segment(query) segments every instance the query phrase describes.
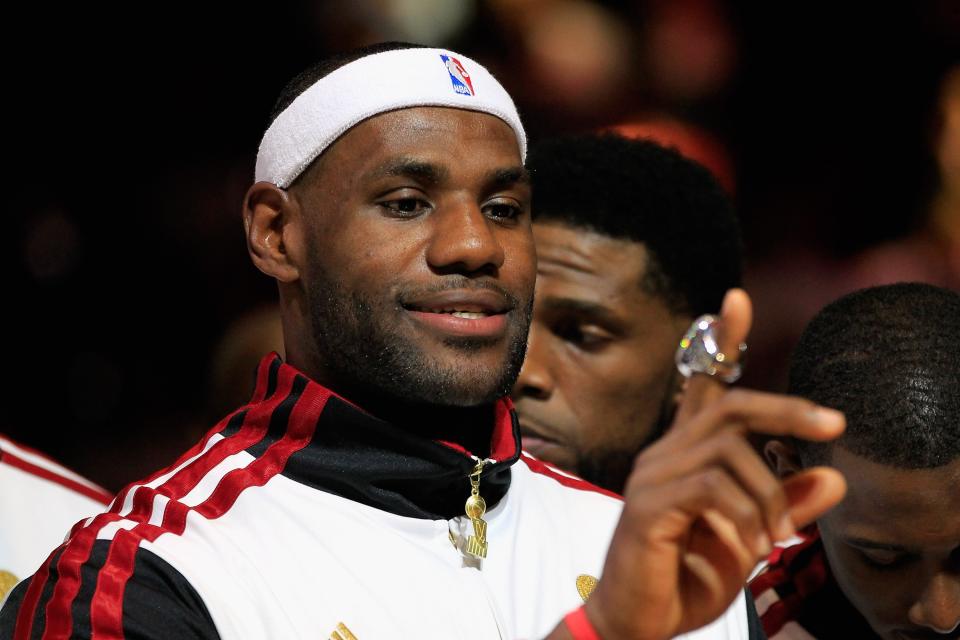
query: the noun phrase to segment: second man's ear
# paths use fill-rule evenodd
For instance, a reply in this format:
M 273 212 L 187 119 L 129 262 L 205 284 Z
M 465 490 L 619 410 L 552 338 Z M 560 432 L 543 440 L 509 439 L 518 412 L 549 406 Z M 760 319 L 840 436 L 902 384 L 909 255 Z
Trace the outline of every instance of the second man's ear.
M 293 250 L 299 242 L 299 218 L 294 199 L 290 198 L 287 192 L 270 183 L 259 182 L 250 187 L 244 199 L 243 216 L 246 240 L 249 254 L 255 266 L 264 273 L 281 282 L 295 282 L 299 277 L 299 269 Z
M 777 476 L 781 478 L 785 478 L 798 472 L 802 469 L 799 457 L 793 444 L 787 441 L 772 439 L 763 446 L 763 455 L 768 464 Z

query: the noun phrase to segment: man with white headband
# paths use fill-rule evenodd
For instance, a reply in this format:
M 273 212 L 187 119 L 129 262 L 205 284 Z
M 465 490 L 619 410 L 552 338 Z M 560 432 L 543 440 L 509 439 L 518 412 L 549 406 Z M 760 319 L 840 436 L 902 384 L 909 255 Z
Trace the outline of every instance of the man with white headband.
M 0 616 L 3 637 L 440 639 L 565 638 L 745 638 L 751 635 L 741 588 L 749 570 L 771 545 L 833 504 L 842 493 L 842 478 L 813 469 L 781 486 L 750 450 L 741 434 L 748 429 L 824 439 L 842 431 L 842 417 L 796 399 L 728 391 L 712 374 L 730 372 L 734 360 L 715 351 L 686 367 L 709 375 L 693 376 L 673 430 L 640 458 L 626 489 L 626 501 L 523 455 L 508 393 L 522 363 L 536 274 L 523 129 L 509 95 L 484 68 L 458 53 L 407 45 L 380 45 L 325 61 L 288 84 L 260 146 L 255 182 L 244 199 L 244 225 L 254 265 L 278 281 L 287 361 L 268 355 L 258 369 L 253 399 L 228 416 L 174 465 L 120 492 L 108 512 L 82 523 L 28 583 L 18 586 Z M 728 295 L 719 347 L 734 355 L 750 324 L 749 302 L 741 291 Z

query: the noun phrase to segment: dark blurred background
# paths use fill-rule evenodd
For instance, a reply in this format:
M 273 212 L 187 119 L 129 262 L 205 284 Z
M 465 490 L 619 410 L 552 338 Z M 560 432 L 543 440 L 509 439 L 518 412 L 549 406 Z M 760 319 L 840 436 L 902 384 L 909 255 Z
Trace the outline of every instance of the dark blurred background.
M 855 287 L 901 279 L 923 279 L 960 290 L 960 1 L 885 3 L 753 3 L 717 0 L 355 0 L 340 3 L 317 0 L 225 6 L 203 3 L 151 3 L 118 9 L 17 4 L 6 8 L 4 50 L 7 176 L 4 266 L 6 355 L 0 430 L 113 489 L 169 462 L 216 420 L 254 356 L 277 335 L 269 307 L 276 290 L 247 260 L 238 210 L 272 102 L 287 79 L 326 53 L 380 40 L 398 39 L 452 47 L 487 65 L 514 94 L 533 140 L 558 132 L 622 125 L 620 130 L 668 141 L 714 170 L 734 196 L 742 219 L 748 255 L 747 283 L 758 309 L 747 383 L 772 390 L 783 387 L 785 359 L 805 322 L 821 305 Z

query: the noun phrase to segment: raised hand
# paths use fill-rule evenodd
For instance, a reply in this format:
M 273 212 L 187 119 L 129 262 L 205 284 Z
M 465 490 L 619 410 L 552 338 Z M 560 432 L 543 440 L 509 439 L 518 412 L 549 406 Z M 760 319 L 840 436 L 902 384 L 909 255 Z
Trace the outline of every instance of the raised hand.
M 812 468 L 782 482 L 773 475 L 746 439 L 750 432 L 823 441 L 842 434 L 845 424 L 842 414 L 798 398 L 729 388 L 717 379 L 696 373 L 689 381 L 674 421 L 666 435 L 638 456 L 625 490 L 625 506 L 606 560 L 603 576 L 585 607 L 588 618 L 603 639 L 662 639 L 701 627 L 720 616 L 742 590 L 749 573 L 770 550 L 772 542 L 783 540 L 836 504 L 845 495 L 845 479 L 831 468 Z M 720 349 L 726 354 L 738 354 L 738 344 L 745 340 L 752 319 L 749 297 L 741 290 L 729 291 L 721 313 Z M 555 637 L 567 635 L 561 624 Z

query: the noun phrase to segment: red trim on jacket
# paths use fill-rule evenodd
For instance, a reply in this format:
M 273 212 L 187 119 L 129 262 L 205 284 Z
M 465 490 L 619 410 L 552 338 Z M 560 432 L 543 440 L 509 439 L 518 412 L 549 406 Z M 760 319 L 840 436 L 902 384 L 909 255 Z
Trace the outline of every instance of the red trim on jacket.
M 813 526 L 799 533 L 803 541 L 786 548 L 777 548 L 769 555 L 767 568 L 753 579 L 748 587 L 755 600 L 766 593 L 772 592 L 777 598 L 760 616 L 762 625 L 767 636 L 772 637 L 781 631 L 787 623 L 798 620 L 804 608 L 804 601 L 824 587 L 830 577 L 818 530 Z
M 64 487 L 89 498 L 103 505 L 109 504 L 113 496 L 105 490 L 98 487 L 92 487 L 43 467 L 34 464 L 6 450 L 0 449 L 0 463 L 5 464 Z M 41 456 L 46 460 L 56 464 L 51 458 Z
M 514 430 L 514 406 L 509 398 L 502 398 L 494 404 L 494 424 L 491 435 L 490 452 L 488 457 L 498 462 L 512 459 L 521 445 Z M 468 450 L 460 444 L 450 441 L 437 440 L 436 442 L 450 449 L 470 457 L 474 457 L 474 453 Z
M 291 412 L 284 435 L 246 467 L 232 470 L 222 477 L 213 493 L 203 502 L 192 508 L 174 499 L 167 503 L 161 526 L 148 524 L 156 493 L 183 498 L 216 464 L 207 463 L 208 470 L 203 473 L 177 473 L 161 486 L 166 491 L 139 491 L 146 494 L 140 504 L 149 504 L 138 519 L 142 522 L 131 530 L 118 532 L 110 548 L 105 566 L 112 569 L 106 574 L 101 570 L 91 605 L 91 627 L 94 637 L 123 638 L 122 607 L 123 589 L 133 573 L 137 548 L 143 540 L 154 541 L 163 533 L 182 534 L 186 527 L 187 515 L 193 510 L 207 519 L 216 519 L 225 514 L 244 490 L 263 485 L 282 471 L 286 462 L 293 453 L 309 444 L 321 412 L 331 394 L 315 383 L 307 382 L 317 388 L 313 393 L 305 393 L 298 399 Z M 257 437 L 250 442 L 232 443 L 225 455 L 221 453 L 216 456 L 221 460 L 254 444 L 262 437 L 269 422 L 269 413 L 265 412 L 264 418 L 253 422 L 263 424 L 263 429 L 256 429 Z M 292 384 L 299 374 L 291 367 L 281 367 L 275 404 L 279 405 L 290 393 L 279 393 L 281 388 Z M 235 441 L 234 436 L 220 442 Z M 209 457 L 204 455 L 196 463 Z
M 90 608 L 92 634 L 99 638 L 122 638 L 122 602 L 125 585 L 133 571 L 136 551 L 141 540 L 154 540 L 165 532 L 182 533 L 189 508 L 177 501 L 192 489 L 220 462 L 260 441 L 266 433 L 272 412 L 290 395 L 295 379 L 302 375 L 291 367 L 281 366 L 277 376 L 276 390 L 270 400 L 265 400 L 268 376 L 267 356 L 259 372 L 257 385 L 251 403 L 223 419 L 208 435 L 170 467 L 162 469 L 145 480 L 130 484 L 118 496 L 110 512 L 99 515 L 72 536 L 57 563 L 58 578 L 53 594 L 45 608 L 46 622 L 43 638 L 69 638 L 73 630 L 72 607 L 81 585 L 81 567 L 88 561 L 98 534 L 107 524 L 123 519 L 139 522 L 132 530 L 121 530 L 114 536 L 106 562 L 98 573 L 96 587 Z M 243 489 L 263 483 L 282 469 L 282 464 L 297 447 L 290 447 L 290 435 L 295 435 L 294 444 L 304 446 L 309 442 L 313 426 L 330 393 L 321 389 L 322 402 L 297 403 L 293 408 L 284 437 L 269 448 L 266 454 L 249 465 L 267 459 L 267 472 L 258 476 L 241 468 L 226 474 L 213 493 L 197 510 L 212 504 L 215 508 L 206 510 L 205 517 L 218 517 L 227 511 Z M 30 583 L 18 616 L 15 640 L 30 638 L 39 599 L 49 574 L 49 559 Z M 217 442 L 205 453 L 153 489 L 144 486 L 200 454 L 210 436 L 224 429 L 237 414 L 244 410 L 248 412 L 238 433 Z M 148 524 L 155 498 L 160 494 L 170 499 L 161 526 Z M 130 513 L 124 516 L 119 513 L 131 491 L 133 505 Z M 300 405 L 307 405 L 312 417 L 298 417 L 305 409 Z M 305 438 L 302 432 L 305 425 L 310 432 Z
M 620 495 L 597 486 L 587 481 L 574 476 L 569 475 L 532 456 L 526 452 L 522 452 L 521 459 L 527 466 L 532 471 L 537 474 L 544 475 L 553 479 L 565 486 L 576 489 L 598 493 L 621 501 L 624 499 Z

